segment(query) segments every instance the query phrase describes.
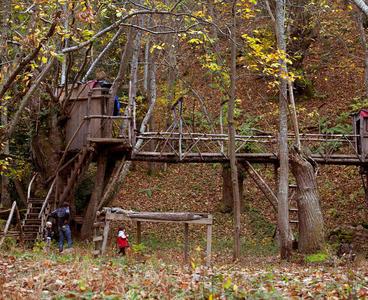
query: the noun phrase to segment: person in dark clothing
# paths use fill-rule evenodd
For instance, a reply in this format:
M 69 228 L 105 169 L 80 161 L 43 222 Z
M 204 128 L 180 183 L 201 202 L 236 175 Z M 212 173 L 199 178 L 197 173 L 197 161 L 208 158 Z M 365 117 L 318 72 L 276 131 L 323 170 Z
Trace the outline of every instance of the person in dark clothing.
M 63 252 L 64 242 L 65 237 L 68 245 L 68 249 L 72 247 L 72 242 L 70 226 L 69 224 L 70 220 L 70 212 L 69 205 L 66 201 L 62 206 L 63 207 L 58 208 L 50 214 L 50 216 L 56 219 L 59 235 L 59 252 Z
M 52 222 L 47 221 L 46 224 L 43 234 L 44 241 L 46 242 L 46 250 L 48 251 L 50 248 L 52 238 L 54 234 L 54 233 L 52 229 Z

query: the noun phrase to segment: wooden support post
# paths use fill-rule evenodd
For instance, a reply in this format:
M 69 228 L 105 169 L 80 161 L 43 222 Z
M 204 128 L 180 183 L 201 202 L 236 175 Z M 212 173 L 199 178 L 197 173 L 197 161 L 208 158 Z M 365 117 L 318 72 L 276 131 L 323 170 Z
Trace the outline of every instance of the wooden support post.
M 184 223 L 184 262 L 186 265 L 189 261 L 189 225 L 188 223 Z
M 20 213 L 18 208 L 16 205 L 16 212 L 17 222 L 19 227 L 20 235 L 20 241 L 23 246 L 24 241 L 23 226 L 22 228 Z
M 140 244 L 141 242 L 141 222 L 139 221 L 136 222 L 137 226 L 137 243 Z
M 208 225 L 207 226 L 207 239 L 206 256 L 206 265 L 209 267 L 211 263 L 211 259 L 212 241 L 212 224 Z M 212 216 L 211 217 L 212 219 Z
M 88 93 L 87 108 L 87 114 L 88 118 L 90 116 L 91 112 L 91 99 L 93 91 L 92 90 Z M 91 136 L 91 119 L 89 118 L 87 120 L 87 138 L 90 138 Z
M 181 161 L 182 157 L 182 144 L 183 126 L 182 109 L 182 101 L 180 98 L 179 103 L 179 158 Z
M 5 239 L 7 233 L 9 229 L 12 218 L 16 207 L 16 201 L 14 201 L 12 205 L 10 213 L 5 226 L 3 233 L 3 235 L 0 241 L 0 246 L 1 246 Z
M 108 239 L 109 232 L 110 226 L 110 221 L 106 221 L 104 228 L 103 234 L 103 238 L 101 250 L 101 254 L 103 255 L 105 253 Z

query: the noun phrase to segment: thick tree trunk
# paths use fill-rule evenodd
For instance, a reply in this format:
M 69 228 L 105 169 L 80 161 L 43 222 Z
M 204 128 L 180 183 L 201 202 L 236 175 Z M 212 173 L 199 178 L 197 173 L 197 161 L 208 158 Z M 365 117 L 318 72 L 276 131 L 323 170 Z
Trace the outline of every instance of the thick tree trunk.
M 294 151 L 291 156 L 291 170 L 296 179 L 299 191 L 299 197 L 297 198 L 298 204 L 299 232 L 299 242 L 298 246 L 300 251 L 304 253 L 311 253 L 321 249 L 324 243 L 324 231 L 323 218 L 320 205 L 315 173 L 312 164 L 300 154 L 298 152 Z
M 222 193 L 223 205 L 220 212 L 227 213 L 233 212 L 234 205 L 233 196 L 232 184 L 231 177 L 231 169 L 229 165 L 230 164 L 223 164 L 222 167 L 222 182 L 223 180 Z M 238 168 L 238 180 L 239 190 L 240 206 L 242 211 L 244 206 L 243 203 L 243 183 L 245 178 L 245 174 L 241 168 Z
M 367 42 L 366 31 L 363 24 L 364 24 L 364 18 L 366 21 L 368 17 L 361 12 L 358 12 L 356 16 L 357 24 L 359 30 L 360 36 L 361 45 L 362 45 L 364 52 L 364 78 L 365 96 L 368 96 L 368 49 Z
M 279 154 L 280 166 L 279 171 L 278 194 L 278 226 L 280 237 L 280 253 L 282 259 L 287 259 L 291 253 L 291 238 L 289 232 L 288 189 L 288 145 L 287 136 L 288 132 L 287 123 L 287 81 L 285 78 L 287 71 L 285 60 L 280 60 L 280 82 L 279 89 L 280 87 L 279 102 L 280 113 L 279 120 Z M 280 51 L 286 52 L 285 30 L 285 4 L 284 0 L 276 0 L 276 11 L 275 18 L 276 22 L 275 24 L 277 43 L 277 49 Z
M 81 230 L 81 238 L 84 239 L 90 238 L 92 234 L 93 225 L 95 217 L 97 210 L 99 199 L 101 199 L 104 187 L 106 167 L 107 167 L 107 157 L 106 153 L 101 153 L 98 158 L 97 165 L 97 169 L 94 189 L 92 193 L 91 198 L 88 205 L 86 213 L 84 217 L 83 224 Z
M 11 9 L 12 1 L 8 0 L 3 0 L 0 5 L 1 16 L 0 19 L 0 27 L 1 31 L 0 38 L 0 62 L 2 63 L 9 60 L 7 51 L 8 53 L 7 41 L 9 38 L 9 26 L 11 14 Z M 3 207 L 10 207 L 12 204 L 8 188 L 9 186 L 9 181 L 8 177 L 3 175 L 1 178 L 1 197 L 0 202 Z M 1 120 L 1 124 L 5 129 L 8 124 L 8 114 L 6 109 L 0 109 Z M 0 65 L 0 70 L 3 76 L 6 77 L 10 67 L 7 63 Z M 4 148 L 0 150 L 5 154 L 9 154 L 9 142 L 8 140 L 4 142 Z M 7 107 L 7 103 L 4 101 L 0 101 L 1 106 Z M 0 87 L 5 80 L 4 77 L 0 82 Z

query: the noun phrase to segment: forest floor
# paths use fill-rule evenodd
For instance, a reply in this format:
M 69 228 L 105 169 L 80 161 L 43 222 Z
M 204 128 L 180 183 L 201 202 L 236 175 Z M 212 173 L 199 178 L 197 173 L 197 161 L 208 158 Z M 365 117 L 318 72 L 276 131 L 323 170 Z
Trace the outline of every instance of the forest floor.
M 211 268 L 204 267 L 199 249 L 193 250 L 191 264 L 185 266 L 182 262 L 182 253 L 174 249 L 154 252 L 138 250 L 133 251 L 126 257 L 116 256 L 111 248 L 107 256 L 93 259 L 87 245 L 77 245 L 72 252 L 60 255 L 56 252 L 44 253 L 40 247 L 35 247 L 33 251 L 14 248 L 0 254 L 0 299 L 300 299 L 368 299 L 368 264 L 366 260 L 359 259 L 352 263 L 333 258 L 317 263 L 297 255 L 289 262 L 281 262 L 277 256 L 245 256 L 235 264 L 222 262 L 221 257 L 215 257 Z

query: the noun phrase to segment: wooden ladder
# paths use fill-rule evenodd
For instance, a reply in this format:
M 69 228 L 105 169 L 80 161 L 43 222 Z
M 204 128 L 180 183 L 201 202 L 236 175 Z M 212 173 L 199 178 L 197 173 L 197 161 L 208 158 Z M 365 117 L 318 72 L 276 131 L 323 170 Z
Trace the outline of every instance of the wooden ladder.
M 289 186 L 290 195 L 289 198 L 289 223 L 294 226 L 297 231 L 299 223 L 298 217 L 297 198 L 296 200 L 297 194 L 297 185 L 291 184 Z
M 60 203 L 67 201 L 73 194 L 77 185 L 77 184 L 87 169 L 93 157 L 94 149 L 85 145 L 80 151 L 77 156 L 73 161 L 71 166 L 69 166 L 69 172 L 64 186 L 61 193 L 59 194 L 58 201 Z

